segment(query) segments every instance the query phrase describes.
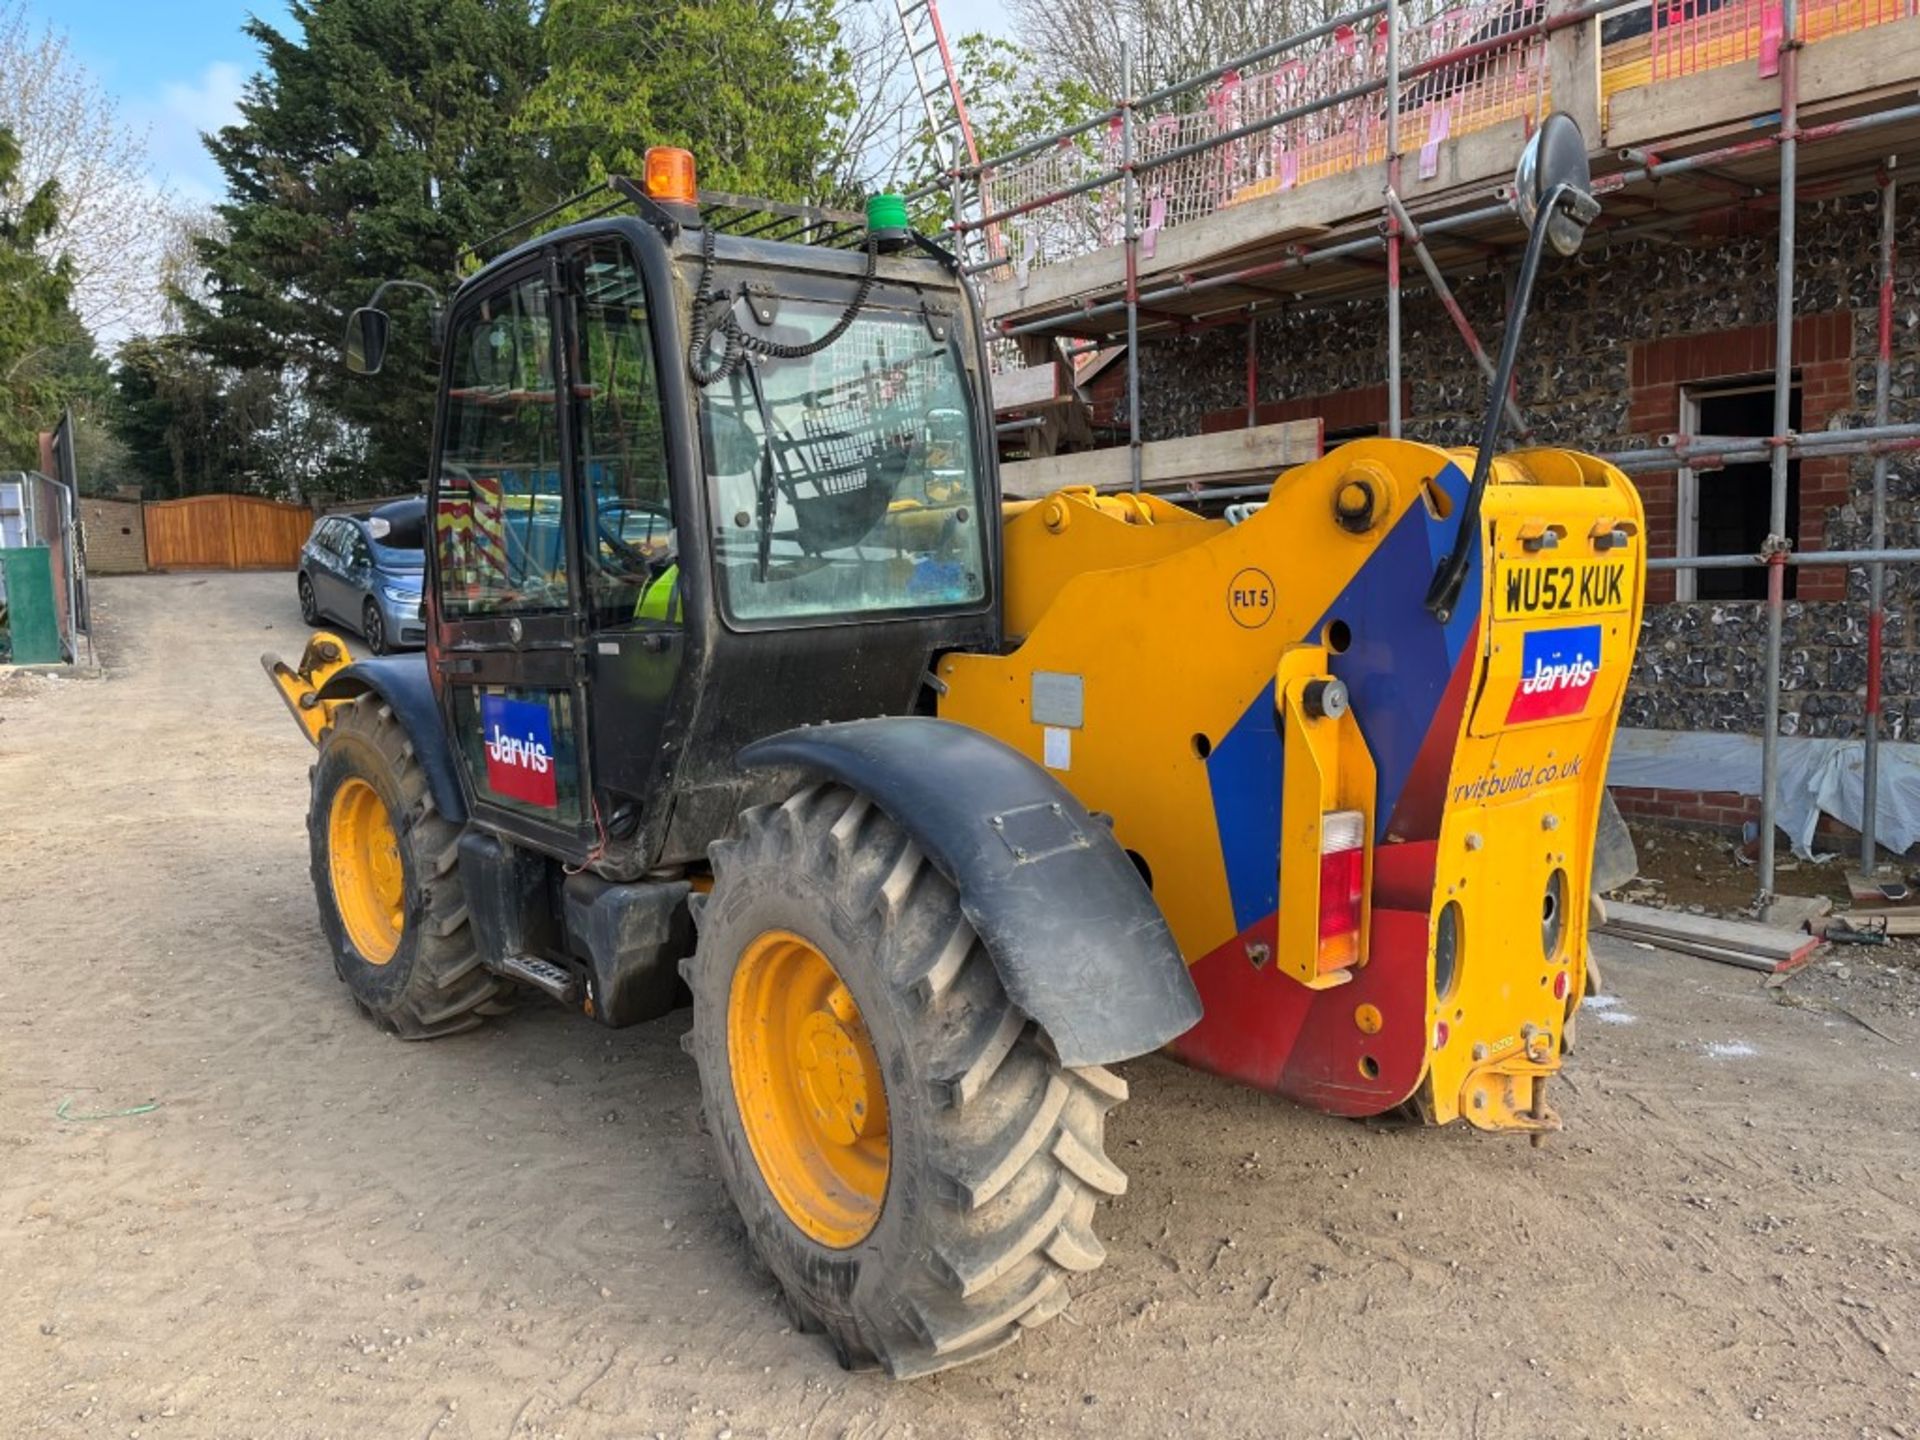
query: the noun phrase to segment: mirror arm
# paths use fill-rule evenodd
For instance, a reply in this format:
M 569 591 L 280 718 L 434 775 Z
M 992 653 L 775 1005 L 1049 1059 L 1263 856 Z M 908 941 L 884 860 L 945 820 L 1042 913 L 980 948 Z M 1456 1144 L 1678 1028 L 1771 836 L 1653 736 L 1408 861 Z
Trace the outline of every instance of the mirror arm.
M 380 283 L 368 301 L 365 308 L 378 308 L 382 298 L 390 289 L 403 288 L 419 290 L 429 296 L 436 310 L 440 309 L 443 304 L 442 298 L 435 288 L 423 282 L 404 279 L 389 279 Z
M 423 282 L 404 279 L 388 279 L 379 285 L 367 303 L 367 308 L 378 308 L 382 298 L 390 289 L 401 288 L 421 291 L 430 299 L 430 339 L 434 355 L 438 355 L 444 347 L 447 311 L 442 297 L 434 287 Z
M 1555 187 L 1537 213 L 1530 232 L 1517 285 L 1512 314 L 1506 326 L 1469 485 L 1452 548 L 1434 576 L 1424 605 L 1443 625 L 1451 619 L 1477 538 L 1477 522 L 1505 414 L 1503 401 L 1509 390 L 1519 351 L 1519 343 L 1550 222 L 1561 206 L 1578 196 L 1576 187 L 1563 183 Z

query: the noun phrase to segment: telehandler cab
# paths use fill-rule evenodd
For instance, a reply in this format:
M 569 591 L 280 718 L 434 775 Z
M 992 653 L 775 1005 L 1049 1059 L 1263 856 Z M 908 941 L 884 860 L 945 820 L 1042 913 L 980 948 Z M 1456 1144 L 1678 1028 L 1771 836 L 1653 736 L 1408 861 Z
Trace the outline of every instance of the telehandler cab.
M 984 1355 L 1066 1307 L 1069 1279 L 1102 1263 L 1095 1209 L 1127 1184 L 1103 1143 L 1105 1115 L 1128 1091 L 1108 1066 L 1156 1049 L 1339 1116 L 1390 1112 L 1534 1134 L 1559 1125 L 1544 1099 L 1583 988 L 1589 875 L 1607 757 L 1634 649 L 1644 580 L 1639 498 L 1619 471 L 1569 450 L 1493 454 L 1531 282 L 1545 243 L 1569 252 L 1591 214 L 1584 142 L 1557 119 L 1539 132 L 1517 179 L 1533 227 L 1478 453 L 1368 439 L 1286 472 L 1238 524 L 1151 495 L 1069 492 L 1002 504 L 981 319 L 954 262 L 882 198 L 858 221 L 697 192 L 685 152 L 652 151 L 645 183 L 610 182 L 628 208 L 531 237 L 460 284 L 446 312 L 430 487 L 426 654 L 353 662 L 339 638 L 317 633 L 297 666 L 263 661 L 312 743 L 311 874 L 336 970 L 363 1011 L 407 1039 L 468 1030 L 531 989 L 620 1027 L 692 1002 L 691 1050 L 726 1186 L 802 1326 L 824 1331 L 843 1364 L 915 1376 Z M 389 321 L 371 306 L 349 320 L 349 366 L 378 371 Z

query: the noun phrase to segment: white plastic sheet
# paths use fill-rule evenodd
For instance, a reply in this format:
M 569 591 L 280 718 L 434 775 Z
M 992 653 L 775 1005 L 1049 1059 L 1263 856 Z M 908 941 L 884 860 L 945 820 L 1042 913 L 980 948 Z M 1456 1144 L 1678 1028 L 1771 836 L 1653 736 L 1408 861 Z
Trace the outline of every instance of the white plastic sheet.
M 1618 734 L 1608 772 L 1608 784 L 1621 787 L 1734 792 L 1757 797 L 1761 788 L 1761 743 L 1760 736 L 1621 728 Z M 1818 817 L 1823 813 L 1857 829 L 1862 819 L 1864 744 L 1860 739 L 1781 737 L 1775 822 L 1789 837 L 1794 854 L 1809 858 Z M 1920 839 L 1920 744 L 1882 741 L 1879 750 L 1877 831 L 1881 846 L 1902 853 Z

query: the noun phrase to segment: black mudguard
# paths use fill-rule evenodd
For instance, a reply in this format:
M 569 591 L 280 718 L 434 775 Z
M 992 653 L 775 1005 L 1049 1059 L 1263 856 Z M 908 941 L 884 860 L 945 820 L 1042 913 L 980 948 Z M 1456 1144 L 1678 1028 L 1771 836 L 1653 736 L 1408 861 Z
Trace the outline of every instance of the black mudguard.
M 441 720 L 424 654 L 406 654 L 356 661 L 334 674 L 317 694 L 321 700 L 345 699 L 371 690 L 390 706 L 414 746 L 415 753 L 426 772 L 430 792 L 441 814 L 455 824 L 465 823 L 468 814 L 453 752 Z
M 747 768 L 784 767 L 820 775 L 861 792 L 903 828 L 958 892 L 962 910 L 991 954 L 1009 997 L 1046 1030 L 1063 1064 L 1071 1067 L 1111 1063 L 1158 1049 L 1195 1024 L 1202 1004 L 1167 925 L 1144 881 L 1107 826 L 1092 819 L 1073 795 L 1041 767 L 996 739 L 953 722 L 921 717 L 887 717 L 786 731 L 743 748 L 738 761 Z

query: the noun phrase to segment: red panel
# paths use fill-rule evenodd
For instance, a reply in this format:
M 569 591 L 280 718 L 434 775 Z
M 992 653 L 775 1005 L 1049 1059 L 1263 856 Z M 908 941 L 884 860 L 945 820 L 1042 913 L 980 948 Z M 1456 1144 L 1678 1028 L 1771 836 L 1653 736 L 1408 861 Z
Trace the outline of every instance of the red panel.
M 1263 946 L 1272 957 L 1278 917 L 1269 916 L 1190 967 L 1203 1003 L 1203 1018 L 1169 1046 L 1173 1054 L 1189 1064 L 1269 1091 L 1278 1088 L 1282 1070 L 1305 1021 L 1313 992 L 1278 972 L 1270 958 L 1257 968 L 1248 957 L 1249 946 Z
M 1410 1097 L 1423 1075 L 1427 1056 L 1426 1013 L 1428 920 L 1427 913 L 1380 909 L 1374 912 L 1369 962 L 1348 984 L 1315 994 L 1309 1015 L 1288 1058 L 1277 1089 L 1308 1107 L 1339 1115 L 1362 1116 L 1385 1112 Z M 1356 1023 L 1356 1013 L 1362 1005 L 1372 1005 L 1382 1016 L 1378 1033 L 1368 1034 Z
M 1438 840 L 1381 845 L 1376 847 L 1374 859 L 1373 898 L 1376 907 L 1424 912 L 1430 908 L 1437 867 Z
M 1276 920 L 1271 916 L 1193 965 L 1192 973 L 1205 1007 L 1201 1021 L 1169 1046 L 1173 1055 L 1196 1067 L 1285 1095 L 1314 1109 L 1352 1117 L 1381 1113 L 1404 1101 L 1416 1087 L 1425 1069 L 1428 918 L 1424 911 L 1374 909 L 1369 961 L 1347 984 L 1314 992 L 1277 971 L 1271 960 L 1256 968 L 1248 958 L 1248 945 L 1272 946 Z M 1373 1006 L 1382 1018 L 1377 1034 L 1363 1032 L 1355 1018 L 1362 1005 Z M 1369 1076 L 1362 1067 L 1370 1059 L 1376 1072 Z

